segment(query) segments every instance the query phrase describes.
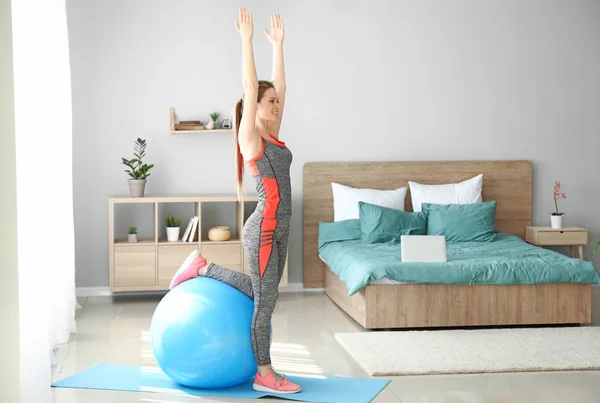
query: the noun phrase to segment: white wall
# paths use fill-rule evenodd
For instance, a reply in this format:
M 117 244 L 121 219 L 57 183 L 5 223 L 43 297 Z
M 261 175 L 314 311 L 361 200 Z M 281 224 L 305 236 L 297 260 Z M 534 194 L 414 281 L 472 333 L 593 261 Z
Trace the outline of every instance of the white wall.
M 0 223 L 0 291 L 0 362 L 0 402 L 20 402 L 19 386 L 20 372 L 19 351 L 20 347 L 19 338 L 19 311 L 17 222 L 16 175 L 13 70 L 11 16 L 11 0 L 0 0 L 0 89 L 0 157 Z
M 212 109 L 228 114 L 232 104 L 241 94 L 241 42 L 234 26 L 239 7 L 247 3 L 255 16 L 255 50 L 259 78 L 270 78 L 271 48 L 262 31 L 273 11 L 281 14 L 287 30 L 284 48 L 288 86 L 287 101 L 281 135 L 294 154 L 292 177 L 294 213 L 290 237 L 290 282 L 302 282 L 302 166 L 307 161 L 342 160 L 409 160 L 528 159 L 534 162 L 534 223 L 547 225 L 553 205 L 552 192 L 554 181 L 561 180 L 568 199 L 561 203 L 567 225 L 587 226 L 593 238 L 600 230 L 596 202 L 600 197 L 598 184 L 600 130 L 600 2 L 544 0 L 366 1 L 315 0 L 298 2 L 252 0 L 245 3 L 216 1 L 116 1 L 68 0 L 68 11 L 73 73 L 77 287 L 108 286 L 107 196 L 128 193 L 121 157 L 131 156 L 133 141 L 137 136 L 148 139 L 148 161 L 156 164 L 148 184 L 148 193 L 235 193 L 232 134 L 168 135 L 168 108 L 173 105 L 183 118 L 207 119 Z

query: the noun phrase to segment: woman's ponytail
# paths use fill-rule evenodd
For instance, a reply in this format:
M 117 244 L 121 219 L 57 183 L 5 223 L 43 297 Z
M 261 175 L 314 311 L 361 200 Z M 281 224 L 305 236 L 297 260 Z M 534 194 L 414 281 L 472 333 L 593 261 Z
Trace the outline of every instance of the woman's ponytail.
M 244 167 L 244 160 L 242 155 L 240 151 L 239 142 L 239 129 L 242 116 L 243 108 L 243 99 L 241 98 L 235 103 L 233 112 L 234 120 L 233 126 L 234 128 L 235 156 L 237 179 L 236 183 L 238 195 L 239 198 L 242 193 L 243 186 L 242 185 L 243 181 Z

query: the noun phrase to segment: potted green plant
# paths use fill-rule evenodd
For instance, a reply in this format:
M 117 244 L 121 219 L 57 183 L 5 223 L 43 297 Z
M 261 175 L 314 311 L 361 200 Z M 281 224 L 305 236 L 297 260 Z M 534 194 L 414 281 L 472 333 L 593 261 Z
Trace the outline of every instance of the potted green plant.
M 137 227 L 135 226 L 130 226 L 129 228 L 128 241 L 132 243 L 134 243 L 138 241 L 137 236 Z
M 128 180 L 130 191 L 130 195 L 133 197 L 141 197 L 144 195 L 146 179 L 150 175 L 149 170 L 154 167 L 154 164 L 147 165 L 143 161 L 147 144 L 144 139 L 138 138 L 134 144 L 134 159 L 128 160 L 122 157 L 122 163 L 131 169 L 125 170 L 131 178 Z
M 563 227 L 563 217 L 564 213 L 559 212 L 557 198 L 566 198 L 566 194 L 561 191 L 561 186 L 559 181 L 555 181 L 554 194 L 555 212 L 551 213 L 551 227 L 555 229 L 559 229 Z
M 214 112 L 210 114 L 211 120 L 206 126 L 205 128 L 209 130 L 216 129 L 217 129 L 217 121 L 219 114 L 220 113 Z
M 166 222 L 167 238 L 169 242 L 173 242 L 178 240 L 179 239 L 180 227 L 180 221 L 179 217 L 171 216 L 171 215 L 167 217 Z

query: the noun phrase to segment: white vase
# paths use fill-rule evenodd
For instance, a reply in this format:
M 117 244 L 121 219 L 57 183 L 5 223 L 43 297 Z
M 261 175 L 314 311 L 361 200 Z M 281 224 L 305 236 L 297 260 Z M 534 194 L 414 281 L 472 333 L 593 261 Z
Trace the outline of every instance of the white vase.
M 128 240 L 130 243 L 134 243 L 137 242 L 137 234 L 128 234 Z
M 178 241 L 179 237 L 180 227 L 168 227 L 166 228 L 167 232 L 167 239 L 169 242 L 173 242 Z
M 211 120 L 205 127 L 206 130 L 211 130 L 215 129 L 215 122 Z
M 563 227 L 563 215 L 551 215 L 551 228 L 555 229 L 559 229 Z

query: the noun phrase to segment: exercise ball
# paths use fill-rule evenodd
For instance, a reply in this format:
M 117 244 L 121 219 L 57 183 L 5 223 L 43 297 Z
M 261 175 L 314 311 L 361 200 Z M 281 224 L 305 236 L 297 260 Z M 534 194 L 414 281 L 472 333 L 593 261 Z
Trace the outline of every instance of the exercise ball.
M 245 382 L 255 375 L 257 367 L 251 344 L 251 325 L 255 301 L 231 286 L 220 281 L 205 277 L 198 277 L 182 283 L 168 292 L 158 304 L 152 317 L 150 331 L 151 346 L 156 362 L 166 375 L 181 385 L 198 388 L 220 388 L 234 386 Z

